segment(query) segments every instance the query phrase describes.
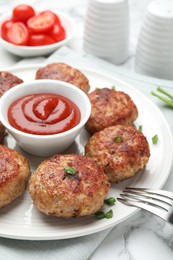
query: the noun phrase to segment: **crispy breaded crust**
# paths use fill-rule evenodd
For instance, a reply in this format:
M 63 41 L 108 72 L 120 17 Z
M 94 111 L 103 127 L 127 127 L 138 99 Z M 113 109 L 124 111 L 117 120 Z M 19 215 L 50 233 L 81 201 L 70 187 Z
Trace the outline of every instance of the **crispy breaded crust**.
M 29 184 L 29 192 L 34 203 L 38 210 L 48 215 L 67 218 L 84 216 L 92 214 L 98 211 L 102 205 L 105 197 L 107 194 L 110 185 L 105 174 L 101 170 L 99 166 L 94 162 L 88 158 L 82 155 L 76 154 L 67 154 L 63 155 L 56 155 L 42 162 L 37 169 L 33 174 L 30 179 Z M 71 167 L 77 171 L 74 175 L 67 174 L 64 169 L 67 166 Z
M 6 71 L 0 71 L 0 97 L 8 90 L 16 85 L 17 85 L 23 82 L 24 81 L 11 73 Z
M 0 208 L 4 207 L 10 203 L 18 197 L 25 191 L 30 173 L 30 169 L 29 167 L 28 160 L 22 155 L 16 151 L 12 149 L 6 147 L 2 145 L 0 145 Z
M 53 64 L 49 64 L 37 70 L 36 75 L 36 79 L 46 79 L 59 80 L 67 82 L 72 84 L 76 86 L 86 93 L 88 93 L 88 92 L 90 88 L 89 81 L 85 75 L 83 73 L 76 69 L 66 64 L 62 63 L 51 63 Z
M 85 155 L 94 160 L 99 166 L 103 167 L 106 174 L 110 182 L 117 182 L 131 177 L 135 175 L 137 171 L 144 168 L 148 161 L 150 156 L 150 152 L 149 145 L 145 136 L 139 131 L 131 126 L 117 125 L 106 128 L 103 130 L 94 134 L 90 139 L 85 148 Z
M 90 100 L 92 108 L 90 117 L 87 123 L 86 124 L 86 129 L 92 134 L 105 128 L 106 127 L 115 125 L 119 124 L 126 125 L 131 125 L 136 119 L 138 115 L 138 111 L 136 106 L 130 97 L 130 96 L 123 92 L 112 89 L 107 88 L 103 88 L 101 89 L 97 89 L 94 91 L 88 94 L 88 96 Z

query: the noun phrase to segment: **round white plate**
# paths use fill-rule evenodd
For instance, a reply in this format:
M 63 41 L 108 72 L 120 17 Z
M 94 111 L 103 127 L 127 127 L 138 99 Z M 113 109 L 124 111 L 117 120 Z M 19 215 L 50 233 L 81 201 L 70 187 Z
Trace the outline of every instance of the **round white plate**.
M 110 219 L 97 220 L 94 216 L 70 219 L 66 219 L 47 216 L 40 212 L 34 207 L 27 190 L 25 194 L 10 205 L 4 208 L 0 209 L 0 236 L 16 239 L 35 240 L 47 240 L 71 238 L 91 234 L 111 227 L 121 222 L 126 219 L 137 211 L 135 208 L 126 206 L 117 201 L 113 207 L 104 206 L 104 210 L 108 211 L 111 207 L 113 211 L 113 217 Z M 172 134 L 166 120 L 158 108 L 145 96 L 124 82 L 95 72 L 81 69 L 89 79 L 93 91 L 95 88 L 110 87 L 115 86 L 117 90 L 121 90 L 129 94 L 138 107 L 139 112 L 139 116 L 135 123 L 136 127 L 142 124 L 143 133 L 147 138 L 150 146 L 151 154 L 150 160 L 145 169 L 139 172 L 135 177 L 111 186 L 108 197 L 111 196 L 118 197 L 124 187 L 130 186 L 139 187 L 145 187 L 157 189 L 161 188 L 164 184 L 170 172 L 173 156 L 173 150 L 168 148 L 173 147 Z M 23 79 L 25 81 L 29 81 L 35 78 L 35 73 L 39 66 L 39 65 L 32 66 L 18 67 L 9 71 Z M 85 145 L 89 137 L 87 132 L 84 128 L 83 130 L 69 150 L 68 153 L 83 153 Z M 20 151 L 29 158 L 32 172 L 44 158 L 40 158 L 28 155 L 19 149 L 12 137 L 8 136 L 5 141 L 5 144 L 10 147 Z M 159 139 L 158 144 L 152 145 L 152 137 L 157 134 Z

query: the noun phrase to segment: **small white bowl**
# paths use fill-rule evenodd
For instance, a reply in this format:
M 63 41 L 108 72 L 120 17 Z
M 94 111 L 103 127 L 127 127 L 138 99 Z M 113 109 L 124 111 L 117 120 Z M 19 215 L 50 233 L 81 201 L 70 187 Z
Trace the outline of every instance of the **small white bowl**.
M 23 57 L 28 57 L 44 55 L 48 55 L 50 54 L 62 46 L 66 44 L 71 40 L 75 33 L 75 26 L 73 20 L 67 15 L 61 12 L 53 11 L 54 13 L 58 15 L 63 26 L 66 32 L 66 38 L 63 40 L 59 42 L 52 44 L 41 46 L 21 46 L 15 45 L 6 41 L 0 37 L 0 45 L 8 51 L 13 54 Z M 11 14 L 9 13 L 0 17 L 0 28 L 2 24 L 2 23 L 7 20 L 11 18 Z
M 0 102 L 0 120 L 22 149 L 31 154 L 38 156 L 50 156 L 57 153 L 61 153 L 65 151 L 73 142 L 87 121 L 90 115 L 91 109 L 91 105 L 88 96 L 81 90 L 75 86 L 71 84 L 64 82 L 56 80 L 35 80 L 28 83 L 23 83 L 10 89 L 1 97 Z M 81 115 L 81 119 L 78 125 L 67 131 L 62 133 L 49 135 L 37 135 L 26 133 L 16 129 L 9 124 L 7 113 L 9 107 L 12 102 L 23 96 L 38 93 L 55 93 L 63 96 L 69 99 L 75 103 L 78 107 L 80 111 Z

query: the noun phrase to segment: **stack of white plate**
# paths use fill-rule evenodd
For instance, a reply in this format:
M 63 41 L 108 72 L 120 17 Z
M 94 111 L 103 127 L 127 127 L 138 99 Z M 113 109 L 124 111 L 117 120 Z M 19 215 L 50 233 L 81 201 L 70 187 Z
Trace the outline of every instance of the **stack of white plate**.
M 139 35 L 139 39 L 136 52 L 135 66 L 135 70 L 140 73 L 148 75 L 155 77 L 173 80 L 173 0 L 164 0 L 160 1 L 158 0 L 150 3 L 148 6 L 147 10 L 141 30 Z
M 128 56 L 129 34 L 129 13 L 128 0 L 89 0 L 85 18 L 84 28 L 83 47 L 86 52 L 106 59 L 116 64 L 122 63 L 126 60 Z

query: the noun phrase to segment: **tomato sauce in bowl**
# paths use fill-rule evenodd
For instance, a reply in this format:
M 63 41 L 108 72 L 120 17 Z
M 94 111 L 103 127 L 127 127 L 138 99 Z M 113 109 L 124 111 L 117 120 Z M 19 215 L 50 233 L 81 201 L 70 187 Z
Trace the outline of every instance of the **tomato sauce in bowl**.
M 59 153 L 64 153 L 72 145 L 76 138 L 81 132 L 90 116 L 91 110 L 91 104 L 87 95 L 81 90 L 75 86 L 66 82 L 55 80 L 42 80 L 41 79 L 22 83 L 8 90 L 0 99 L 0 120 L 9 133 L 14 139 L 17 145 L 26 152 L 33 155 L 47 157 Z M 17 129 L 11 125 L 9 121 L 13 121 L 17 127 Z M 59 103 L 59 110 L 56 109 Z
M 76 104 L 69 99 L 60 95 L 51 93 L 42 93 L 40 94 L 32 94 L 24 96 L 14 101 L 10 106 L 8 110 L 8 119 L 11 126 L 23 132 L 38 135 L 48 135 L 61 133 L 69 130 L 76 126 L 80 122 L 81 116 L 80 111 Z

